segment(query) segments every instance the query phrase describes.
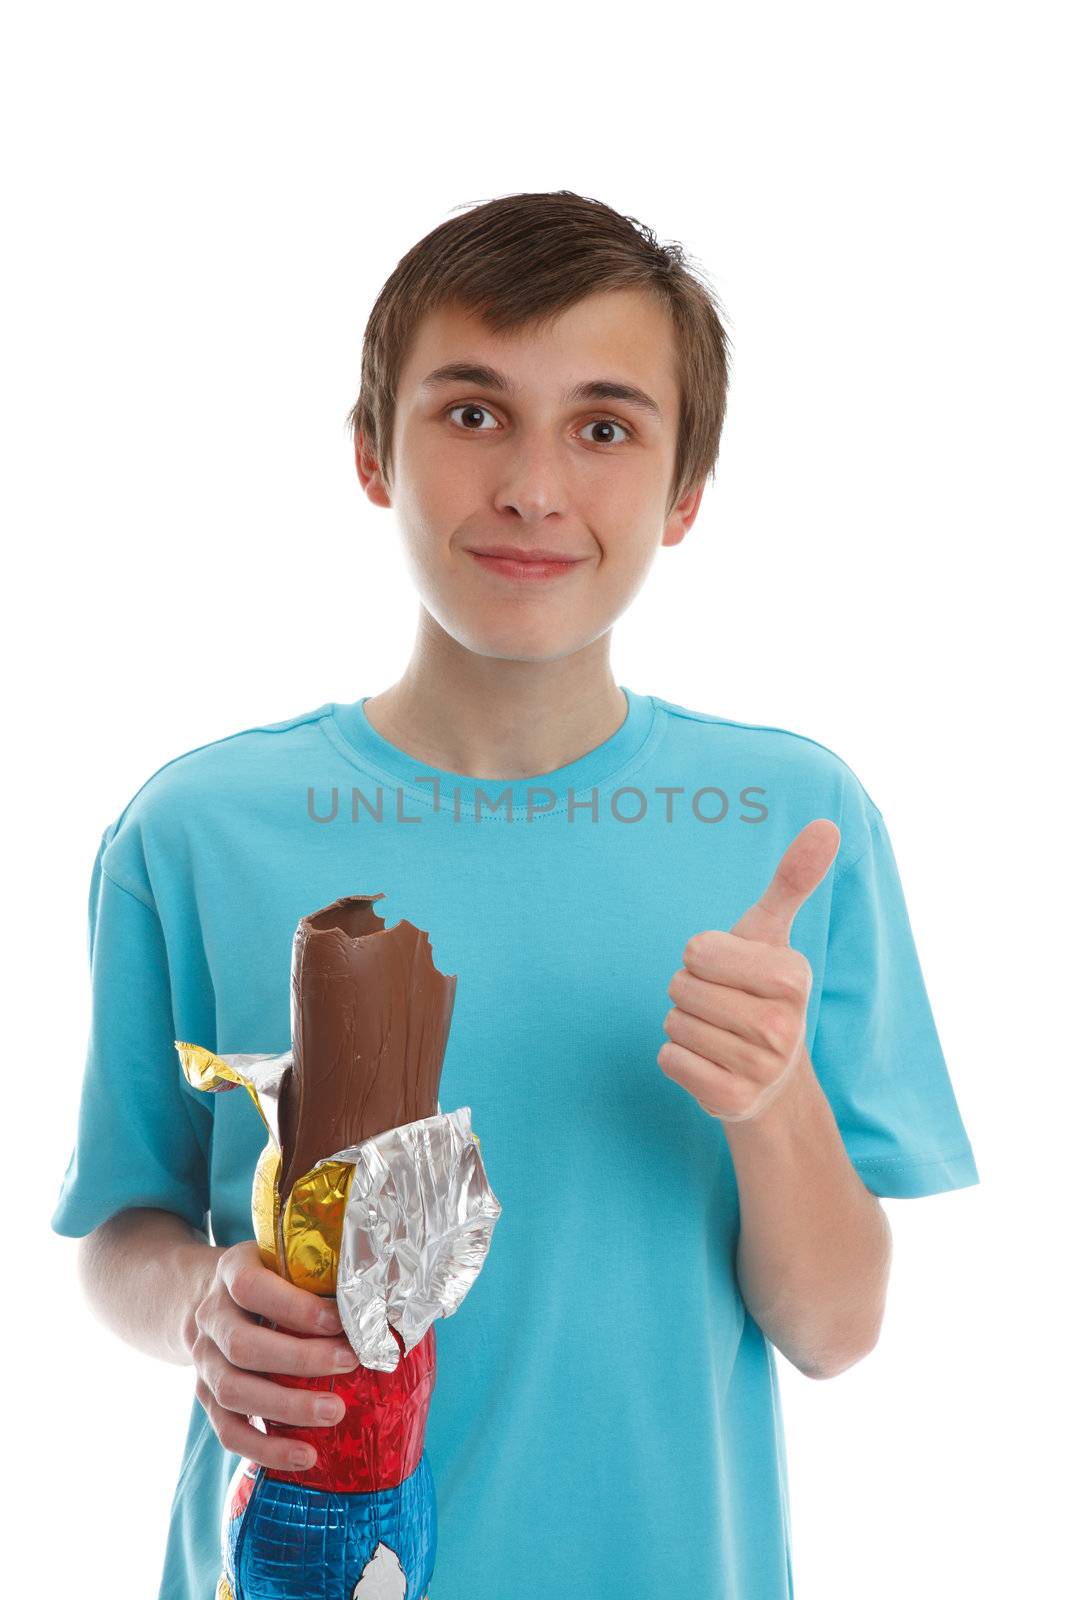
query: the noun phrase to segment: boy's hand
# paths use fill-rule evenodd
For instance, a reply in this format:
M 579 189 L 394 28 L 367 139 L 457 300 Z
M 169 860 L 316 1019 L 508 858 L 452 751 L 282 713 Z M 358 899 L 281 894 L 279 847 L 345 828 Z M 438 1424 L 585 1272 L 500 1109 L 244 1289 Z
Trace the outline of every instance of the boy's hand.
M 663 1071 L 694 1096 L 706 1112 L 728 1122 L 749 1121 L 761 1115 L 781 1093 L 803 1053 L 812 972 L 804 955 L 788 946 L 794 916 L 828 871 L 840 845 L 840 832 L 830 819 L 816 819 L 803 828 L 785 851 L 766 891 L 728 932 L 712 930 L 695 934 L 684 947 L 683 966 L 672 978 L 666 990 L 675 1003 L 662 1024 L 670 1037 L 656 1057 Z
M 250 1423 L 249 1416 L 302 1427 L 335 1425 L 346 1409 L 340 1396 L 276 1384 L 263 1374 L 270 1372 L 312 1376 L 351 1372 L 360 1363 L 343 1330 L 335 1302 L 292 1284 L 263 1264 L 257 1244 L 250 1240 L 233 1245 L 218 1257 L 214 1278 L 194 1312 L 197 1334 L 190 1350 L 197 1375 L 196 1392 L 222 1445 L 228 1450 L 267 1467 L 292 1471 L 309 1468 L 317 1458 L 304 1443 L 266 1435 Z M 259 1325 L 256 1313 L 294 1332 L 288 1333 Z

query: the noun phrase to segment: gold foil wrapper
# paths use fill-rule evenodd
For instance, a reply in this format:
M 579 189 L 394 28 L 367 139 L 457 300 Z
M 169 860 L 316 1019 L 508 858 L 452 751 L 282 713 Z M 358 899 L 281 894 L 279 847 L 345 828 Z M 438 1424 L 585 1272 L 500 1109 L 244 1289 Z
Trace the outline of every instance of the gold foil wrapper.
M 320 1294 L 332 1296 L 336 1295 L 337 1273 L 345 1211 L 354 1170 L 350 1163 L 328 1160 L 297 1181 L 286 1204 L 282 1225 L 287 1276 L 298 1286 Z
M 257 1163 L 252 1192 L 252 1217 L 255 1238 L 265 1263 L 301 1288 L 323 1295 L 335 1295 L 344 1215 L 353 1171 L 351 1163 L 327 1160 L 296 1181 L 281 1216 L 279 1187 L 282 1153 L 280 1146 L 278 1106 L 283 1080 L 292 1063 L 291 1051 L 278 1055 L 217 1055 L 206 1048 L 186 1041 L 175 1041 L 184 1074 L 191 1087 L 208 1092 L 224 1092 L 240 1086 L 246 1088 L 266 1128 L 268 1141 Z
M 247 1090 L 267 1131 L 268 1141 L 260 1155 L 253 1179 L 251 1206 L 254 1236 L 265 1264 L 286 1277 L 283 1254 L 279 1260 L 279 1206 L 278 1183 L 281 1161 L 277 1109 L 278 1093 L 292 1055 L 262 1055 L 248 1054 L 220 1056 L 202 1046 L 184 1041 L 175 1041 L 184 1076 L 193 1088 L 208 1092 L 224 1092 L 240 1086 Z

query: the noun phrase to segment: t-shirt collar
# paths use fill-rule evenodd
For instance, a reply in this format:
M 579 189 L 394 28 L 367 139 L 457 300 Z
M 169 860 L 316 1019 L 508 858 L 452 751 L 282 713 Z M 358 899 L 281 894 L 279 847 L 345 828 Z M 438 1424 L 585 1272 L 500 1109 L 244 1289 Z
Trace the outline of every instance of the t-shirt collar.
M 599 787 L 628 766 L 649 737 L 656 717 L 653 698 L 621 685 L 627 701 L 627 716 L 611 736 L 577 759 L 547 773 L 500 779 L 485 779 L 441 769 L 418 760 L 387 739 L 370 723 L 363 706 L 369 694 L 352 703 L 331 702 L 327 730 L 333 741 L 356 764 L 381 780 L 402 786 L 413 802 L 439 795 L 439 804 L 468 806 L 474 803 L 476 794 L 498 800 L 510 788 L 516 805 L 527 805 L 527 789 L 552 791 L 564 807 L 570 790 L 576 795 Z M 532 797 L 539 809 L 548 803 L 549 797 L 540 791 Z

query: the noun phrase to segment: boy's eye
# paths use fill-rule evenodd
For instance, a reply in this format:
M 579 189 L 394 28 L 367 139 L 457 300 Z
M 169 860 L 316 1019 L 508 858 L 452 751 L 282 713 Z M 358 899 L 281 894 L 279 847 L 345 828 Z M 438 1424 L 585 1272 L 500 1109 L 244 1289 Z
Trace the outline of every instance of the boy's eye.
M 447 414 L 451 416 L 454 412 L 458 412 L 472 415 L 477 419 L 491 419 L 492 414 L 484 408 L 472 403 L 465 403 L 450 407 Z M 460 425 L 464 431 L 492 431 L 478 426 L 466 427 L 462 422 Z
M 447 414 L 450 418 L 454 412 L 458 412 L 474 419 L 474 426 L 467 426 L 462 420 L 458 425 L 462 431 L 475 432 L 485 432 L 496 431 L 495 420 L 488 409 L 476 403 L 462 403 L 448 408 Z M 618 429 L 630 437 L 630 429 L 616 419 L 610 417 L 596 418 L 583 426 L 603 429 L 607 427 Z M 488 419 L 494 422 L 494 428 L 485 428 L 478 425 L 480 419 Z M 589 442 L 611 447 L 613 440 L 594 439 Z
M 612 428 L 623 431 L 629 438 L 631 430 L 613 418 L 606 417 L 597 419 L 583 426 L 601 429 Z M 594 438 L 593 443 L 610 446 L 614 441 Z

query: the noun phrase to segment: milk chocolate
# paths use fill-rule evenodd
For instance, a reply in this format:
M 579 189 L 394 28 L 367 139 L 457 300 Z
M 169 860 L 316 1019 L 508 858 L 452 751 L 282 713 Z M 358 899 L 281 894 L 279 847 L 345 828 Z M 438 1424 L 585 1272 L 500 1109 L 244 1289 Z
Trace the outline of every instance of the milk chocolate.
M 347 896 L 300 920 L 293 942 L 291 984 L 292 1062 L 279 1099 L 279 1126 L 282 1150 L 279 1192 L 283 1206 L 294 1183 L 323 1159 L 364 1140 L 407 1123 L 437 1115 L 440 1078 L 454 1004 L 458 976 L 442 974 L 435 967 L 428 935 L 405 919 L 388 928 L 372 906 L 384 893 Z

